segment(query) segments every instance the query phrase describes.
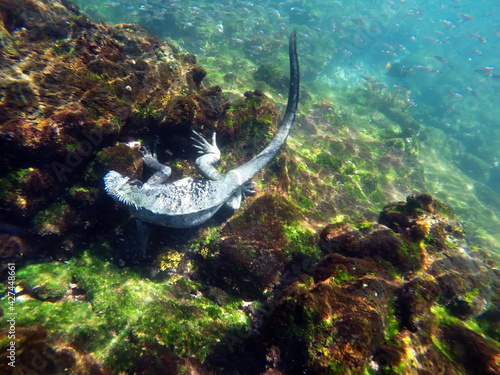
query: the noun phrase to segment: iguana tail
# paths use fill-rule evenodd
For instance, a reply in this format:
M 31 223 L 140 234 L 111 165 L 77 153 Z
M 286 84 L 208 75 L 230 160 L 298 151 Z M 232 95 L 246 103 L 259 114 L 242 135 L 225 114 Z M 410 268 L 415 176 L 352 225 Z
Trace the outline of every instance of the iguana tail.
M 250 180 L 253 177 L 268 163 L 275 157 L 286 140 L 294 120 L 299 98 L 299 68 L 296 44 L 296 33 L 295 31 L 290 34 L 289 45 L 290 73 L 290 83 L 289 88 L 288 101 L 284 117 L 277 133 L 274 138 L 266 148 L 253 159 L 230 172 L 239 174 L 242 182 Z

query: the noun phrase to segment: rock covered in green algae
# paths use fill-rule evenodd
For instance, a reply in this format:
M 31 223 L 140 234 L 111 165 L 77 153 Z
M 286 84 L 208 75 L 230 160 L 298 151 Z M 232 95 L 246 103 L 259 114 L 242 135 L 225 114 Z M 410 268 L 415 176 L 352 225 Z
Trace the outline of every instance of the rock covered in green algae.
M 139 179 L 141 177 L 143 169 L 142 159 L 138 151 L 124 144 L 117 144 L 119 145 L 108 147 L 103 149 L 97 154 L 96 163 L 99 166 L 103 166 L 107 169 L 116 171 L 131 178 Z
M 311 271 L 305 268 L 299 279 L 275 294 L 276 298 L 268 303 L 261 311 L 256 330 L 247 338 L 235 333 L 227 340 L 233 353 L 228 362 L 236 361 L 230 365 L 223 361 L 222 350 L 211 358 L 215 366 L 228 366 L 236 371 L 248 368 L 260 368 L 255 372 L 326 374 L 433 374 L 443 371 L 452 374 L 492 374 L 500 371 L 498 340 L 498 331 L 487 329 L 492 326 L 484 323 L 484 316 L 497 314 L 497 307 L 488 302 L 497 300 L 500 291 L 498 277 L 491 265 L 470 250 L 459 225 L 447 207 L 429 195 L 423 194 L 408 197 L 407 201 L 388 205 L 380 215 L 381 220 L 391 225 L 391 229 L 379 224 L 362 223 L 355 225 L 340 223 L 327 226 L 320 235 L 320 246 L 326 254 Z
M 121 269 L 87 252 L 64 262 L 50 262 L 26 266 L 17 270 L 16 328 L 20 334 L 16 338 L 16 346 L 22 353 L 18 359 L 23 361 L 26 371 L 36 369 L 31 349 L 38 351 L 48 371 L 55 368 L 74 374 L 107 374 L 130 373 L 153 374 L 164 373 L 175 374 L 190 370 L 205 373 L 200 363 L 214 345 L 221 341 L 225 331 L 247 325 L 247 318 L 242 309 L 242 301 L 229 296 L 218 304 L 204 297 L 199 291 L 203 286 L 180 275 L 153 281 L 137 270 Z M 0 333 L 0 348 L 5 353 L 6 343 L 5 330 Z M 0 305 L 4 310 L 8 307 L 4 298 Z
M 279 194 L 263 194 L 251 202 L 243 214 L 231 218 L 218 234 L 219 239 L 206 245 L 196 258 L 196 277 L 210 285 L 220 288 L 230 294 L 248 300 L 260 299 L 267 290 L 271 289 L 280 282 L 280 276 L 291 257 L 285 251 L 291 245 L 284 229 L 294 218 L 297 209 Z

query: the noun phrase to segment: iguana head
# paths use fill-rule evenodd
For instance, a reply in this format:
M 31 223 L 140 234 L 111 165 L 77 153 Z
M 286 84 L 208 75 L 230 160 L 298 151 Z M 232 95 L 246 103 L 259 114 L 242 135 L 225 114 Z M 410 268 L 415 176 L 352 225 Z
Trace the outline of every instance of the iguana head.
M 141 188 L 143 184 L 139 180 L 132 179 L 119 173 L 115 171 L 109 171 L 104 177 L 104 183 L 105 191 L 116 200 L 127 205 L 135 206 L 137 210 L 136 204 L 131 201 L 129 197 L 133 197 L 137 194 L 137 190 Z

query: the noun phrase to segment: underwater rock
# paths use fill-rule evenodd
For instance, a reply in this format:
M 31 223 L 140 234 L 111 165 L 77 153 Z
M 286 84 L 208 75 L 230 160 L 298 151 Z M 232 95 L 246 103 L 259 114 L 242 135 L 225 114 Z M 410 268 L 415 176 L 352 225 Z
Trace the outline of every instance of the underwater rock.
M 327 253 L 337 252 L 349 257 L 364 258 L 380 258 L 388 261 L 401 272 L 416 271 L 422 266 L 423 259 L 422 255 L 417 246 L 409 242 L 403 240 L 387 227 L 378 224 L 359 230 L 354 228 L 346 223 L 340 223 L 327 226 L 320 234 L 320 247 Z
M 489 304 L 492 292 L 489 286 L 493 283 L 494 273 L 480 260 L 461 255 L 460 256 L 454 255 L 437 260 L 433 263 L 428 272 L 435 278 L 441 290 L 440 303 L 446 306 L 450 314 L 462 320 L 476 317 L 485 311 Z
M 292 283 L 274 291 L 274 297 L 254 312 L 254 330 L 245 336 L 236 332 L 230 333 L 226 340 L 226 348 L 219 347 L 210 359 L 213 368 L 228 368 L 236 373 L 247 368 L 254 368 L 256 374 L 271 370 L 277 373 L 290 374 L 360 374 L 367 373 L 408 374 L 433 374 L 444 371 L 451 374 L 491 374 L 500 372 L 499 350 L 494 341 L 484 335 L 488 328 L 495 339 L 494 327 L 480 318 L 488 315 L 497 316 L 498 312 L 491 302 L 498 298 L 500 279 L 492 267 L 468 247 L 459 223 L 454 218 L 449 208 L 428 194 L 420 194 L 408 197 L 406 202 L 393 203 L 386 206 L 380 215 L 380 221 L 391 226 L 363 222 L 359 224 L 339 223 L 329 225 L 320 233 L 319 246 L 327 254 L 310 269 L 302 268 L 302 274 Z M 486 328 L 483 332 L 478 322 Z
M 13 110 L 21 109 L 25 111 L 29 111 L 29 107 L 37 107 L 38 104 L 35 92 L 33 90 L 31 83 L 26 75 L 20 73 L 19 77 L 7 77 L 0 82 L 0 89 L 3 93 L 3 97 L 1 101 L 0 106 L 5 117 L 7 117 L 9 112 Z
M 243 162 L 252 158 L 262 150 L 269 142 L 272 137 L 276 132 L 276 125 L 279 119 L 279 114 L 276 107 L 270 99 L 259 89 L 254 91 L 248 91 L 244 93 L 245 100 L 233 104 L 225 121 L 228 127 L 227 132 L 228 137 L 234 145 L 234 149 L 238 151 L 237 157 Z
M 137 374 L 182 374 L 211 375 L 212 373 L 206 370 L 202 364 L 195 358 L 181 358 L 173 354 L 169 349 L 162 345 L 158 344 L 151 344 L 143 348 L 145 353 L 138 359 L 132 371 Z
M 0 210 L 4 212 L 9 212 L 8 221 L 17 220 L 23 221 L 26 218 L 31 216 L 42 208 L 60 193 L 60 189 L 56 182 L 55 176 L 42 168 L 22 168 L 14 170 L 2 178 L 0 178 Z
M 77 219 L 78 217 L 72 208 L 72 207 L 65 203 L 56 203 L 39 212 L 34 216 L 33 221 L 32 231 L 40 236 L 49 236 L 54 235 L 58 236 L 66 234 L 71 228 L 79 226 L 80 224 Z
M 81 375 L 85 374 L 100 375 L 110 375 L 113 373 L 104 366 L 98 363 L 92 356 L 80 353 L 72 347 L 66 347 L 52 344 L 44 327 L 39 325 L 27 327 L 16 327 L 16 369 L 21 373 L 37 373 L 50 374 L 63 373 L 69 370 L 70 374 Z M 0 362 L 0 371 L 5 374 L 11 373 L 11 367 L 7 366 L 7 361 Z M 6 354 L 9 341 L 4 340 L 0 348 Z M 0 331 L 0 337 L 6 337 L 7 330 Z
M 498 373 L 500 366 L 500 348 L 496 345 L 486 339 L 481 335 L 466 328 L 460 325 L 453 324 L 443 328 L 442 334 L 442 338 L 446 343 L 450 350 L 451 355 L 457 362 L 461 364 L 468 374 L 493 374 Z
M 225 98 L 220 87 L 214 86 L 209 88 L 198 91 L 185 96 L 178 96 L 174 98 L 161 110 L 159 115 L 163 120 L 161 127 L 162 132 L 182 129 L 186 132 L 191 126 L 200 125 L 214 127 L 218 121 L 222 121 L 229 106 L 229 102 Z
M 259 66 L 253 75 L 256 81 L 260 81 L 264 82 L 268 84 L 275 89 L 282 91 L 286 91 L 288 84 L 288 77 L 286 73 L 282 69 L 276 65 L 271 63 L 267 63 Z
M 24 257 L 33 256 L 32 245 L 27 238 L 23 238 L 27 233 L 27 229 L 10 225 L 5 228 L 6 224 L 0 224 L 0 273 L 3 273 L 7 269 L 8 263 L 17 263 Z M 18 232 L 18 235 L 14 234 Z
M 252 201 L 243 213 L 231 218 L 226 224 L 221 231 L 219 240 L 209 244 L 206 250 L 207 256 L 196 259 L 196 277 L 208 284 L 219 288 L 231 295 L 248 300 L 254 300 L 260 298 L 265 290 L 271 288 L 280 282 L 280 276 L 290 258 L 283 252 L 287 245 L 287 240 L 283 230 L 284 225 L 294 217 L 295 208 L 281 196 L 277 194 L 265 194 Z M 282 215 L 288 211 L 288 215 Z
M 134 150 L 126 145 L 122 144 L 119 144 L 115 146 L 105 148 L 97 154 L 96 161 L 101 170 L 115 170 L 131 178 L 138 179 L 141 177 L 143 169 L 142 157 L 137 150 Z
M 202 67 L 198 66 L 194 66 L 189 72 L 188 75 L 187 80 L 188 78 L 188 83 L 192 82 L 193 83 L 189 85 L 194 87 L 199 88 L 202 81 L 205 77 L 206 76 L 206 72 Z M 185 59 L 184 59 L 184 61 L 190 61 Z

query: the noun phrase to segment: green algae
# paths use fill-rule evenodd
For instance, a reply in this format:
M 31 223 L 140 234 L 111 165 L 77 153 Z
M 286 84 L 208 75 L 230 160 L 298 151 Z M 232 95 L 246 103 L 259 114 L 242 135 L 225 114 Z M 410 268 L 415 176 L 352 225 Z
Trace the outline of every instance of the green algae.
M 462 320 L 450 314 L 446 306 L 436 305 L 431 307 L 431 311 L 437 320 L 440 326 L 444 327 L 455 326 L 462 326 L 480 335 L 496 346 L 500 346 L 500 342 L 499 337 L 492 328 L 496 323 L 491 319 L 484 319 L 481 315 L 475 318 L 471 318 L 464 320 Z M 432 335 L 432 341 L 447 357 L 453 360 L 453 350 L 445 341 L 440 339 L 434 335 Z M 470 293 L 477 294 L 474 290 Z
M 474 317 L 466 320 L 462 320 L 450 314 L 450 313 L 446 307 L 441 305 L 436 305 L 431 307 L 431 311 L 441 325 L 447 326 L 454 325 L 454 324 L 463 326 L 479 334 L 483 335 L 482 329 Z
M 225 331 L 234 326 L 247 324 L 247 317 L 240 309 L 241 301 L 232 300 L 227 306 L 220 306 L 199 294 L 200 284 L 176 275 L 165 281 L 153 281 L 133 269 L 121 269 L 95 255 L 93 251 L 101 251 L 105 249 L 84 252 L 65 263 L 53 262 L 25 266 L 19 269 L 18 278 L 25 291 L 43 288 L 53 302 L 45 302 L 40 299 L 20 298 L 17 303 L 17 324 L 22 327 L 41 323 L 49 332 L 49 338 L 71 345 L 78 345 L 117 372 L 128 370 L 141 354 L 143 346 L 158 343 L 173 350 L 174 354 L 186 358 L 195 355 L 200 361 L 222 337 Z M 85 294 L 84 300 L 73 297 L 68 284 L 75 283 Z M 5 309 L 5 299 L 1 303 Z
M 432 342 L 436 348 L 450 360 L 453 360 L 453 356 L 452 352 L 446 343 L 434 335 L 431 335 L 431 338 Z
M 77 141 L 73 142 L 68 142 L 64 144 L 64 149 L 69 152 L 74 152 L 80 149 L 81 147 L 81 143 Z
M 335 272 L 334 281 L 340 286 L 342 286 L 347 283 L 355 279 L 355 276 L 351 275 L 347 270 L 339 269 Z
M 79 185 L 75 185 L 71 187 L 70 186 L 69 193 L 72 196 L 76 196 L 80 194 L 88 195 L 92 194 L 96 194 L 96 190 L 95 188 L 91 188 Z
M 64 233 L 70 224 L 69 221 L 72 215 L 72 211 L 69 205 L 65 202 L 56 202 L 45 209 L 40 211 L 33 217 L 32 224 L 35 231 L 41 235 L 60 234 L 64 234 Z
M 68 280 L 71 280 L 71 274 L 63 266 L 59 268 L 57 275 L 53 273 L 54 265 L 50 263 L 32 264 L 29 270 L 25 269 L 21 269 L 17 274 L 18 285 L 25 291 L 31 292 L 35 289 L 36 293 L 36 297 L 45 300 L 54 300 L 62 298 L 68 290 Z
M 388 306 L 388 311 L 385 317 L 385 339 L 386 343 L 391 343 L 398 340 L 396 337 L 400 331 L 400 325 L 397 319 L 396 308 L 396 299 L 394 295 L 390 295 Z
M 52 48 L 57 55 L 61 56 L 68 55 L 73 53 L 75 49 L 75 47 L 72 42 L 65 38 L 63 39 L 56 40 L 52 47 Z
M 376 223 L 367 221 L 362 221 L 358 222 L 351 224 L 354 228 L 360 230 L 360 231 L 374 229 L 376 225 Z
M 408 267 L 412 271 L 417 271 L 422 268 L 424 259 L 424 255 L 422 249 L 422 244 L 419 242 L 407 242 L 403 241 L 398 249 L 397 256 L 401 256 L 404 260 L 404 265 Z
M 260 66 L 254 74 L 255 80 L 265 82 L 270 86 L 276 90 L 284 91 L 288 87 L 289 77 L 281 67 L 273 63 L 265 63 Z
M 216 227 L 208 227 L 207 229 L 191 242 L 189 247 L 192 252 L 201 254 L 204 258 L 211 257 L 215 257 L 217 254 L 213 251 L 213 247 L 209 246 L 210 245 L 220 238 L 220 228 Z
M 17 189 L 23 184 L 27 182 L 29 173 L 34 171 L 36 169 L 29 167 L 31 168 L 24 168 L 13 171 L 8 174 L 4 177 L 0 179 L 0 200 L 6 200 L 14 194 L 18 194 Z
M 285 253 L 290 256 L 295 254 L 299 254 L 316 259 L 321 258 L 321 250 L 316 246 L 315 233 L 311 229 L 303 227 L 300 223 L 295 222 L 283 225 L 283 231 L 286 238 Z

